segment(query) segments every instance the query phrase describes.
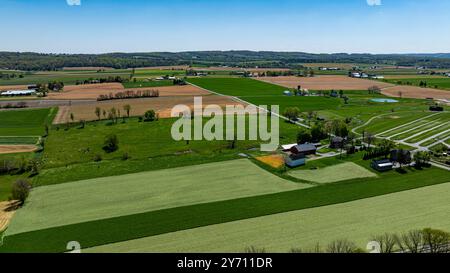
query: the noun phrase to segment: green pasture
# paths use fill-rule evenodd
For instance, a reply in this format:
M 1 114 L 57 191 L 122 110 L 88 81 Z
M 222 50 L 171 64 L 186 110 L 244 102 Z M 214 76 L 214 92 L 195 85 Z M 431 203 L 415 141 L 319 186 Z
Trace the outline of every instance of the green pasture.
M 447 215 L 450 208 L 448 197 L 450 193 L 450 183 L 439 185 L 341 204 L 286 213 L 199 228 L 96 247 L 83 250 L 83 252 L 113 253 L 178 253 L 229 252 L 233 253 L 240 252 L 251 246 L 263 248 L 270 252 L 288 252 L 294 248 L 306 251 L 314 249 L 318 243 L 323 249 L 331 242 L 336 240 L 347 239 L 356 243 L 358 247 L 365 250 L 368 242 L 373 240 L 373 236 L 381 235 L 387 232 L 400 234 L 416 229 L 421 229 L 429 227 L 445 230 L 450 230 L 450 219 Z M 258 226 L 258 232 L 254 231 Z
M 352 162 L 349 162 L 323 168 L 319 168 L 314 170 L 298 170 L 290 171 L 289 175 L 298 179 L 319 183 L 332 183 L 340 181 L 350 180 L 360 178 L 372 178 L 377 176 L 376 174 Z
M 4 137 L 9 136 L 19 137 L 32 136 L 42 136 L 45 131 L 45 124 L 51 124 L 53 119 L 57 112 L 57 108 L 50 108 L 48 109 L 18 110 L 0 111 L 0 136 Z M 19 139 L 17 140 L 20 142 L 23 140 Z M 7 138 L 3 138 L 0 140 L 4 140 Z
M 420 78 L 396 79 L 386 79 L 383 81 L 395 84 L 419 86 L 420 82 L 424 82 L 427 84 L 426 87 L 440 89 L 449 90 L 450 88 L 450 77 L 440 77 L 442 78 L 432 77 L 425 78 L 423 77 L 418 77 Z
M 14 234 L 53 227 L 152 211 L 190 205 L 273 193 L 309 187 L 307 185 L 286 181 L 258 167 L 246 159 L 237 160 L 142 173 L 94 179 L 52 186 L 40 187 L 34 189 L 24 208 L 18 212 L 8 230 L 8 234 Z
M 409 168 L 404 168 L 404 172 L 400 173 L 394 171 L 380 174 L 375 178 L 362 178 L 346 181 L 327 184 L 322 186 L 272 194 L 201 204 L 179 207 L 81 223 L 39 230 L 7 236 L 4 247 L 0 248 L 0 252 L 63 252 L 67 243 L 67 238 L 75 238 L 86 248 L 131 240 L 168 233 L 264 216 L 293 211 L 330 205 L 349 202 L 372 197 L 450 182 L 447 171 L 435 168 L 420 170 Z M 356 160 L 355 163 L 367 168 L 370 162 Z M 424 222 L 427 226 L 430 222 Z

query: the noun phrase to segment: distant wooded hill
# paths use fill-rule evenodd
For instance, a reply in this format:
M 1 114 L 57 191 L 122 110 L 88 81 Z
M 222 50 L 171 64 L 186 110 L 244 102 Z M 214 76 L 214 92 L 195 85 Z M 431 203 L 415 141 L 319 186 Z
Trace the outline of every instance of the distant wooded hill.
M 385 64 L 403 66 L 426 66 L 430 68 L 450 68 L 450 54 L 413 54 L 403 55 L 399 54 L 385 55 L 361 54 L 314 54 L 298 52 L 272 52 L 266 51 L 262 52 L 248 51 L 201 51 L 197 52 L 182 52 L 176 53 L 164 52 L 142 53 L 119 53 L 97 54 L 48 54 L 28 53 L 0 52 L 0 69 L 31 70 L 56 70 L 65 67 L 110 67 L 118 69 L 153 66 L 176 65 L 188 65 L 209 66 L 224 65 L 246 67 L 266 67 L 271 68 L 288 67 L 297 68 L 303 63 L 353 63 L 376 64 Z

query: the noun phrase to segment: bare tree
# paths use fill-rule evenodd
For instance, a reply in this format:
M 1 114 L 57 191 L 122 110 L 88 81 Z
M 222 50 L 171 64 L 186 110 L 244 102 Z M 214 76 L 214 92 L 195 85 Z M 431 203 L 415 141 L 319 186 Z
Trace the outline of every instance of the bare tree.
M 397 243 L 397 239 L 395 235 L 387 233 L 386 233 L 383 235 L 376 236 L 371 240 L 378 242 L 380 245 L 380 249 L 381 253 L 393 253 L 395 249 L 395 247 Z
M 351 242 L 346 239 L 342 239 L 344 240 L 337 240 L 331 243 L 327 246 L 326 252 L 329 253 L 353 253 L 357 251 L 357 249 L 356 245 L 352 242 Z
M 411 253 L 419 253 L 423 244 L 423 235 L 421 231 L 419 230 L 414 230 L 401 235 L 402 236 L 395 235 L 395 238 L 397 246 L 399 247 L 402 252 Z

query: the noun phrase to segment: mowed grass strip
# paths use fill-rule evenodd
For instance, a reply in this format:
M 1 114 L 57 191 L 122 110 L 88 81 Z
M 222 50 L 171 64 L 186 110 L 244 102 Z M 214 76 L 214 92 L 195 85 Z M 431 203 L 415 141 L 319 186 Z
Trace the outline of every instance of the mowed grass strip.
M 56 114 L 57 110 L 56 108 L 50 108 L 48 109 L 17 110 L 0 111 L 0 136 L 40 136 L 44 134 L 45 130 L 45 124 L 51 124 L 53 119 Z
M 383 179 L 367 178 L 347 182 L 333 183 L 322 186 L 305 189 L 260 196 L 188 206 L 88 222 L 18 234 L 6 237 L 4 246 L 0 248 L 0 252 L 62 252 L 66 251 L 67 242 L 75 240 L 81 243 L 82 248 L 86 248 L 147 237 L 206 226 L 305 209 L 347 202 L 433 185 L 449 182 L 448 171 L 432 168 L 424 171 L 411 170 L 408 174 L 393 173 L 384 175 Z
M 377 117 L 368 125 L 358 129 L 357 132 L 361 133 L 364 131 L 374 133 L 382 133 L 395 128 L 399 126 L 405 125 L 418 119 L 432 115 L 428 112 L 419 111 L 421 112 L 403 112 L 387 114 Z M 393 130 L 381 135 L 384 136 L 388 136 L 392 133 L 393 135 L 398 130 Z M 404 127 L 401 128 L 406 130 L 408 127 Z
M 39 187 L 33 190 L 24 208 L 19 210 L 8 231 L 9 235 L 53 227 L 133 214 L 201 203 L 232 199 L 292 190 L 309 187 L 308 185 L 284 180 L 260 168 L 246 159 L 237 160 L 164 170 L 95 179 L 44 187 Z
M 376 177 L 378 176 L 374 173 L 352 162 L 347 163 L 339 164 L 338 165 L 321 168 L 314 170 L 298 170 L 289 172 L 289 175 L 298 179 L 319 183 L 329 183 L 360 178 L 372 177 Z
M 347 239 L 356 243 L 358 247 L 365 249 L 372 236 L 384 234 L 385 232 L 402 233 L 410 230 L 430 227 L 446 230 L 450 229 L 450 218 L 448 214 L 450 207 L 448 200 L 450 193 L 450 183 L 346 203 L 244 220 L 194 229 L 108 245 L 82 250 L 86 253 L 124 253 L 128 252 L 137 253 L 143 253 L 154 252 L 159 253 L 190 252 L 200 253 L 207 252 L 243 252 L 245 248 L 252 246 L 263 248 L 271 252 L 288 252 L 293 248 L 313 249 L 318 242 L 323 247 L 335 240 Z

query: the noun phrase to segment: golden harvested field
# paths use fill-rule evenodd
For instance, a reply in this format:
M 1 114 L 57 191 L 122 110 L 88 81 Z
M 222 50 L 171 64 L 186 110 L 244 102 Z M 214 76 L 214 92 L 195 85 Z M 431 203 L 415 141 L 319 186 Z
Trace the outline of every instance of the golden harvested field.
M 257 157 L 256 159 L 261 162 L 274 168 L 278 168 L 282 167 L 285 163 L 284 158 L 280 155 L 268 155 L 270 156 L 265 156 Z
M 14 214 L 15 210 L 12 209 L 12 207 L 16 204 L 13 202 L 0 202 L 0 232 L 4 231 L 7 227 L 10 221 Z
M 55 100 L 96 100 L 101 95 L 107 95 L 111 93 L 115 93 L 127 91 L 134 91 L 157 90 L 159 91 L 160 97 L 183 96 L 197 96 L 208 95 L 209 93 L 201 89 L 194 87 L 190 85 L 182 86 L 171 86 L 148 88 L 142 88 L 126 89 L 119 83 L 107 83 L 103 84 L 93 84 L 85 85 L 65 86 L 63 93 L 49 93 L 48 98 L 46 99 Z
M 105 110 L 107 111 L 114 107 L 121 111 L 122 116 L 126 114 L 122 107 L 127 104 L 131 106 L 131 116 L 142 116 L 147 110 L 154 110 L 158 113 L 160 118 L 169 118 L 173 107 L 179 104 L 187 105 L 193 110 L 194 96 L 167 96 L 165 97 L 149 98 L 135 99 L 117 100 L 98 102 L 87 102 L 82 104 L 69 106 L 60 106 L 58 113 L 54 120 L 53 124 L 61 124 L 70 122 L 70 114 L 73 113 L 75 121 L 85 120 L 88 121 L 98 120 L 95 111 L 96 107 L 100 107 L 102 111 Z M 203 96 L 203 105 L 205 106 L 213 104 L 223 107 L 227 105 L 243 105 L 240 103 L 236 102 L 229 98 L 216 95 Z
M 450 91 L 446 91 L 429 88 L 424 88 L 412 86 L 393 86 L 395 87 L 386 88 L 382 90 L 382 94 L 393 97 L 400 97 L 400 91 L 403 98 L 410 98 L 425 99 L 429 98 L 438 99 L 450 99 Z
M 12 154 L 19 153 L 32 152 L 36 150 L 36 146 L 32 145 L 0 145 L 0 154 Z
M 285 77 L 262 77 L 258 78 L 258 80 L 290 88 L 297 88 L 299 85 L 303 88 L 314 90 L 330 90 L 334 89 L 341 90 L 366 90 L 372 86 L 377 86 L 383 88 L 394 86 L 394 85 L 386 83 L 369 80 L 361 79 L 351 78 L 347 76 L 326 76 L 306 77 L 302 77 L 289 76 Z
M 27 90 L 28 88 L 28 86 L 26 85 L 11 85 L 7 86 L 0 86 L 0 91 L 15 90 Z

